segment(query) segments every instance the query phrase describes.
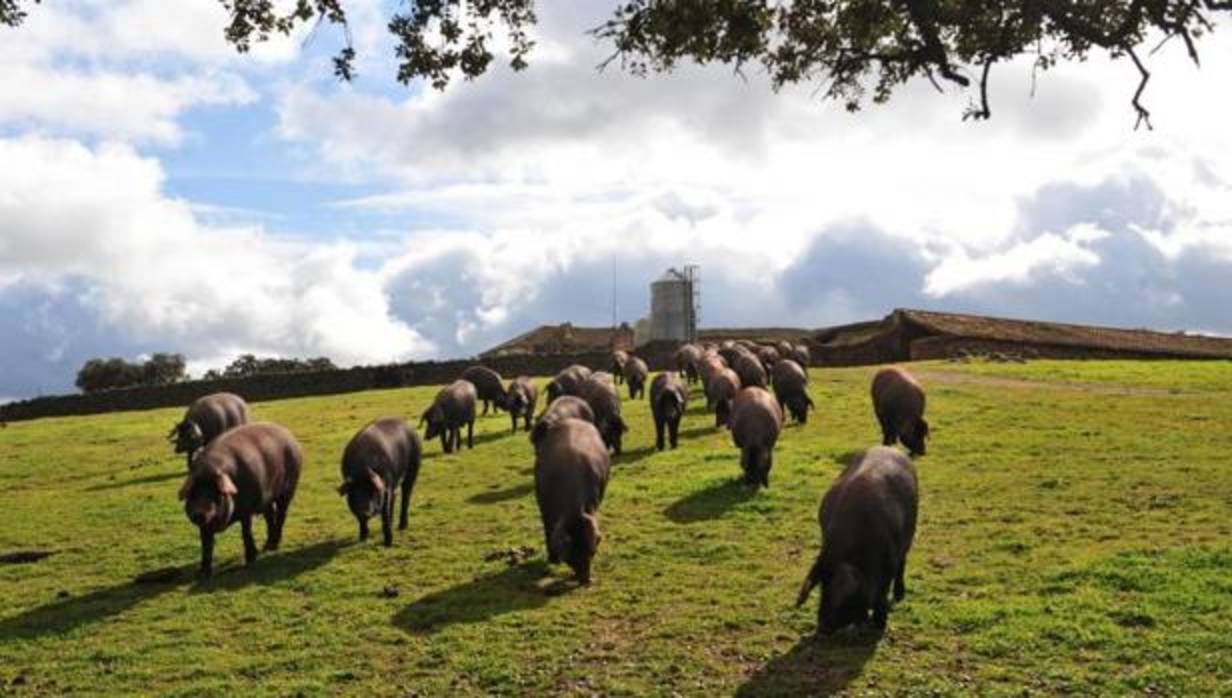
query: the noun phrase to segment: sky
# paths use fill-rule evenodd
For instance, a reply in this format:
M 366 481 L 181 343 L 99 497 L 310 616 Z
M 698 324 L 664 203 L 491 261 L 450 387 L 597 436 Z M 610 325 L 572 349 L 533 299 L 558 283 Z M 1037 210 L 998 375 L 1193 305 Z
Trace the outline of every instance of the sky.
M 1200 70 L 1173 44 L 1150 57 L 1153 78 L 1145 95 L 1156 130 L 1136 130 L 1129 102 L 1138 80 L 1132 65 L 1098 58 L 1036 76 L 1025 62 L 994 71 L 990 122 L 962 122 L 969 95 L 912 83 L 889 103 L 852 114 L 818 97 L 815 83 L 774 92 L 759 71 L 690 66 L 647 79 L 595 68 L 610 50 L 585 33 L 614 9 L 611 0 L 544 0 L 529 70 L 516 74 L 496 62 L 488 75 L 437 91 L 421 84 L 399 85 L 385 23 L 396 1 L 349 0 L 359 77 L 350 85 L 334 81 L 329 59 L 344 39 L 328 27 L 273 41 L 241 57 L 221 39 L 226 16 L 216 0 L 64 0 L 35 6 L 23 27 L 0 34 L 0 400 L 71 391 L 76 371 L 88 358 L 181 351 L 196 375 L 242 354 L 331 357 L 339 365 L 468 356 L 541 323 L 607 324 L 647 314 L 650 282 L 669 266 L 700 264 L 703 326 L 823 326 L 881 317 L 897 306 L 1232 335 L 1232 57 L 1232 30 L 1217 31 L 1202 42 Z

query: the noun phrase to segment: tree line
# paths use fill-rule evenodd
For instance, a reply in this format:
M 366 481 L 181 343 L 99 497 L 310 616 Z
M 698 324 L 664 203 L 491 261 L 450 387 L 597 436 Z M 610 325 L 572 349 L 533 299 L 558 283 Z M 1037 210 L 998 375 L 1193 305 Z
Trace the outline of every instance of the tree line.
M 119 357 L 90 359 L 78 370 L 75 386 L 86 394 L 126 388 L 168 385 L 190 380 L 186 367 L 185 357 L 178 353 L 155 353 L 143 361 L 129 361 Z M 211 369 L 202 376 L 202 380 L 213 380 L 261 375 L 314 372 L 338 369 L 328 357 L 300 358 L 258 357 L 252 354 L 242 354 L 221 370 Z

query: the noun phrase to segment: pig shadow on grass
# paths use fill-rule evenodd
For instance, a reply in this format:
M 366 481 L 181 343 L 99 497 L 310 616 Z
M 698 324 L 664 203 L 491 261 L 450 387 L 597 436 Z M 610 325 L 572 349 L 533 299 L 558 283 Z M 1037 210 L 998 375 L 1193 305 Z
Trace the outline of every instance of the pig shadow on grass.
M 131 580 L 79 596 L 72 596 L 26 610 L 15 615 L 0 619 L 0 645 L 13 640 L 37 639 L 46 636 L 59 635 L 117 616 L 138 605 L 184 585 L 187 581 L 192 579 L 196 569 L 195 564 L 175 568 L 171 575 L 172 581 L 168 583 L 142 584 Z
M 714 425 L 712 420 L 708 423 L 701 426 L 694 426 L 687 429 L 681 429 L 678 433 L 679 440 L 691 439 L 699 437 L 713 435 L 719 431 Z
M 875 654 L 883 633 L 880 629 L 864 628 L 844 631 L 828 637 L 807 636 L 803 638 L 787 652 L 771 659 L 751 676 L 734 694 L 739 697 L 770 696 L 825 696 L 839 694 L 862 673 L 864 665 Z
M 665 509 L 664 514 L 675 523 L 692 523 L 719 518 L 730 509 L 757 495 L 757 489 L 747 485 L 740 479 L 732 479 L 713 484 L 705 489 L 693 493 L 675 502 Z
M 183 480 L 187 474 L 187 469 L 182 469 L 175 472 L 150 475 L 138 478 L 116 481 L 110 481 L 103 483 L 97 484 L 87 487 L 84 491 L 91 492 L 125 488 L 127 487 L 168 481 L 171 480 Z
M 241 539 L 237 530 L 233 536 L 220 536 L 215 552 L 215 568 L 212 578 L 197 580 L 192 589 L 192 593 L 207 593 L 223 590 L 233 590 L 253 585 L 268 585 L 291 579 L 326 565 L 343 549 L 357 543 L 351 539 L 326 541 L 295 549 L 271 552 L 262 552 L 251 566 L 244 565 L 242 561 L 243 549 Z M 233 550 L 241 557 L 238 563 L 231 560 L 227 553 Z M 258 535 L 258 547 L 264 540 Z M 191 575 L 197 574 L 195 566 Z M 221 561 L 225 566 L 218 566 Z
M 534 483 L 523 483 L 508 488 L 485 492 L 474 495 L 466 500 L 470 503 L 475 504 L 493 504 L 511 500 L 519 499 L 531 493 L 534 489 Z
M 476 447 L 491 442 L 512 437 L 516 435 L 508 429 L 499 429 L 501 430 L 479 432 L 477 429 L 474 436 L 474 440 Z M 466 447 L 466 437 L 464 432 L 463 437 L 463 446 Z
M 554 582 L 546 588 L 538 584 L 550 573 L 546 563 L 540 559 L 525 562 L 422 597 L 394 615 L 391 623 L 407 632 L 415 634 L 430 634 L 450 625 L 479 623 L 503 614 L 542 607 L 554 596 L 566 589 L 560 582 Z
M 620 456 L 611 455 L 611 464 L 618 465 L 631 464 L 642 460 L 653 455 L 658 452 L 655 446 L 653 444 L 634 449 L 623 449 Z

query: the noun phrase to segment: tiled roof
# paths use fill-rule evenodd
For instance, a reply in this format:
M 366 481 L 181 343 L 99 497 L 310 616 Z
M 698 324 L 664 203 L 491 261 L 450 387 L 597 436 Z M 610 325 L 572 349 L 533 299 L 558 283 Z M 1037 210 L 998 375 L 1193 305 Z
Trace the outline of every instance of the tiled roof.
M 481 357 L 526 353 L 568 353 L 594 351 L 601 351 L 613 348 L 629 348 L 632 344 L 632 330 L 626 327 L 621 328 L 599 327 L 579 327 L 566 322 L 560 325 L 546 325 L 538 327 L 481 353 Z
M 1168 333 L 1144 329 L 1129 329 L 1024 320 L 907 309 L 895 310 L 894 316 L 915 324 L 930 333 L 968 338 L 1022 343 L 1088 347 L 1121 351 L 1201 356 L 1232 356 L 1232 339 L 1183 333 Z

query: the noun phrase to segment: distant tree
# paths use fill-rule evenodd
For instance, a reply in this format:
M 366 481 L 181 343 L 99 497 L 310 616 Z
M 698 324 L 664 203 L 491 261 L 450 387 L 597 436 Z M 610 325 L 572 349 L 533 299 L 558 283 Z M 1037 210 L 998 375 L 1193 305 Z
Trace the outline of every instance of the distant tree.
M 240 377 L 257 374 L 259 365 L 256 355 L 249 354 L 243 354 L 238 357 L 224 369 L 223 374 L 226 377 Z
M 183 354 L 155 353 L 142 365 L 143 379 L 143 385 L 162 385 L 180 382 L 186 378 L 186 363 Z
M 184 357 L 179 354 L 155 353 L 147 360 L 141 363 L 130 362 L 122 358 L 90 359 L 78 370 L 75 385 L 86 394 L 107 390 L 141 386 L 162 385 L 178 382 L 186 378 Z
M 131 363 L 121 358 L 112 358 L 104 359 L 92 359 L 86 362 L 78 372 L 76 383 L 77 387 L 86 393 L 92 393 L 107 390 L 131 387 L 140 385 L 143 379 L 143 367 L 139 364 Z
M 919 77 L 963 89 L 979 88 L 963 118 L 989 119 L 989 77 L 994 66 L 1027 55 L 1041 73 L 1061 62 L 1084 62 L 1094 51 L 1132 62 L 1140 79 L 1131 101 L 1139 124 L 1151 125 L 1141 97 L 1150 76 L 1141 54 L 1154 42 L 1180 41 L 1196 65 L 1199 59 L 1197 44 L 1213 30 L 1215 17 L 1232 10 L 1232 0 L 811 0 L 615 0 L 612 16 L 589 32 L 613 46 L 611 58 L 636 75 L 672 70 L 680 61 L 727 64 L 739 72 L 748 65 L 761 64 L 777 87 L 804 81 L 822 80 L 821 94 L 857 111 L 871 92 L 873 103 L 886 102 L 900 84 Z M 537 20 L 532 0 L 403 0 L 387 24 L 396 41 L 397 79 L 404 84 L 421 78 L 441 90 L 457 75 L 469 80 L 484 74 L 495 57 L 491 46 L 499 32 L 514 70 L 524 69 L 535 42 L 529 36 Z M 277 34 L 287 34 L 307 23 L 339 26 L 348 39 L 333 60 L 334 73 L 343 81 L 353 79 L 355 54 L 347 28 L 346 0 L 299 0 L 282 12 L 273 0 L 218 0 L 231 17 L 224 36 L 241 53 Z M 0 24 L 19 26 L 33 0 L 0 0 Z
M 337 369 L 330 359 L 323 357 L 307 359 L 281 358 L 260 358 L 250 354 L 243 354 L 237 358 L 223 370 L 219 377 L 236 378 L 257 375 L 311 372 Z

